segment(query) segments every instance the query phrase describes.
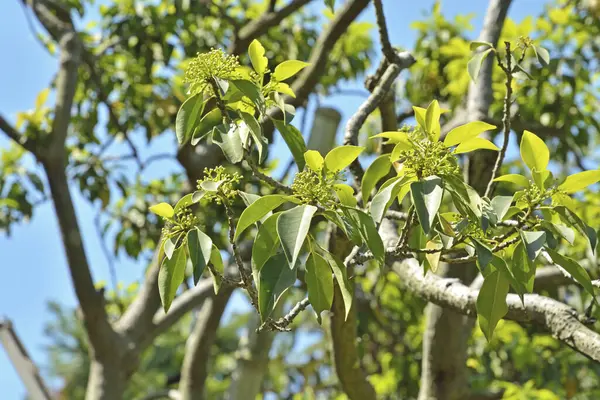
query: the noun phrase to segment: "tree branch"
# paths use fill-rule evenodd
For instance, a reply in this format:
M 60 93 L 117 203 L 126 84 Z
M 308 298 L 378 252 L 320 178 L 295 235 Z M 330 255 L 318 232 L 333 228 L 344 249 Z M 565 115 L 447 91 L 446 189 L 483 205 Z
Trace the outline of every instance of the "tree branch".
M 35 143 L 20 133 L 0 114 L 0 129 L 11 139 L 16 143 L 34 155 L 36 155 L 36 148 Z
M 239 54 L 245 51 L 253 39 L 267 33 L 269 29 L 280 24 L 282 20 L 286 18 L 313 0 L 292 0 L 285 6 L 276 11 L 274 9 L 275 1 L 271 1 L 272 5 L 268 9 L 260 18 L 253 20 L 245 26 L 241 28 L 228 52 L 234 54 Z
M 232 288 L 228 288 L 222 290 L 218 295 L 214 295 L 205 302 L 199 312 L 199 316 L 191 333 L 186 343 L 186 349 L 181 372 L 181 378 L 179 387 L 179 391 L 183 400 L 204 399 L 204 391 L 206 380 L 208 373 L 208 361 L 210 357 L 211 349 L 216 337 L 217 330 L 224 310 L 232 292 Z
M 577 314 L 575 310 L 564 304 L 555 300 L 535 294 L 525 294 L 524 299 L 525 306 L 517 294 L 509 294 L 507 298 L 508 310 L 507 319 L 525 323 L 533 323 L 544 328 L 556 338 L 587 357 L 600 362 L 600 334 L 589 329 L 583 322 L 587 322 L 585 317 Z M 445 279 L 430 273 L 424 276 L 422 268 L 418 266 L 415 260 L 406 260 L 401 263 L 396 263 L 391 267 L 400 276 L 400 283 L 417 296 L 441 306 L 475 318 L 476 314 L 476 302 L 478 291 L 470 289 L 466 286 L 454 280 Z

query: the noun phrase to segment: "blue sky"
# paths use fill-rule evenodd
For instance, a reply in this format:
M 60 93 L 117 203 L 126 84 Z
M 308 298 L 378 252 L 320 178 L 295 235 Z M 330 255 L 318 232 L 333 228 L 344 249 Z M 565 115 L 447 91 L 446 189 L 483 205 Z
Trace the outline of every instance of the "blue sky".
M 36 209 L 32 221 L 13 227 L 11 238 L 0 234 L 0 254 L 2 258 L 0 288 L 0 318 L 5 317 L 11 319 L 18 334 L 34 360 L 43 372 L 46 361 L 44 347 L 43 327 L 48 317 L 46 304 L 50 299 L 73 307 L 77 303 L 70 283 L 66 261 L 55 216 L 51 204 L 46 203 Z M 32 34 L 19 1 L 4 1 L 0 7 L 1 22 L 0 27 L 0 53 L 5 55 L 4 62 L 0 63 L 0 112 L 13 122 L 17 112 L 32 108 L 37 93 L 48 85 L 57 69 L 57 59 L 47 54 Z M 433 0 L 423 0 L 415 4 L 398 0 L 385 0 L 385 5 L 392 44 L 410 48 L 415 38 L 415 33 L 410 27 L 410 22 L 420 19 L 430 10 Z M 73 191 L 88 256 L 92 266 L 95 280 L 109 280 L 108 267 L 93 225 L 94 208 L 84 201 L 77 191 Z M 4 351 L 0 349 L 0 385 L 3 400 L 23 399 L 25 390 Z M 442 11 L 449 16 L 471 12 L 475 14 L 473 35 L 477 35 L 487 5 L 486 1 L 447 0 L 442 2 Z M 343 116 L 341 127 L 363 99 L 355 96 L 333 96 L 321 100 L 321 105 L 338 108 Z M 537 15 L 542 11 L 545 0 L 518 0 L 512 5 L 509 15 L 517 21 L 528 15 Z M 144 266 L 123 258 L 117 264 L 119 280 L 130 282 L 140 279 Z M 364 20 L 374 21 L 373 11 L 370 9 L 360 17 Z M 7 148 L 8 142 L 4 135 L 0 132 L 0 148 Z M 163 146 L 162 142 L 147 150 L 148 154 Z M 147 173 L 156 178 L 157 168 L 153 168 Z M 174 139 L 166 143 L 175 152 Z M 362 89 L 362 82 L 355 86 Z

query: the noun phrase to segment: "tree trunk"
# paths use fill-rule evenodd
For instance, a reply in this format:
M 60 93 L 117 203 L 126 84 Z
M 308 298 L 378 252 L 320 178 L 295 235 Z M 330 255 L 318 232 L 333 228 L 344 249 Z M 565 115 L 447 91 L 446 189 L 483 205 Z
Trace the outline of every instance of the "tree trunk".
M 106 363 L 104 364 L 92 359 L 91 363 L 86 393 L 86 400 L 116 400 L 123 399 L 125 389 L 127 382 L 127 378 L 119 363 L 111 364 Z

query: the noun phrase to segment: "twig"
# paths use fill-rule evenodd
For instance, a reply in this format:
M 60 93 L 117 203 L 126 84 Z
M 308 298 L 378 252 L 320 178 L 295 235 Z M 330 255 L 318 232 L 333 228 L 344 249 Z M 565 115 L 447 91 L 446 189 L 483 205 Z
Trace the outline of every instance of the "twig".
M 287 314 L 276 321 L 269 319 L 258 328 L 257 331 L 259 333 L 266 329 L 281 331 L 287 331 L 291 330 L 288 327 L 299 314 L 301 312 L 307 308 L 310 303 L 309 302 L 308 298 L 304 298 L 304 299 L 298 302 Z
M 492 193 L 494 184 L 494 180 L 503 162 L 509 142 L 511 123 L 511 116 L 510 105 L 512 94 L 511 50 L 509 41 L 505 41 L 506 51 L 506 64 L 505 66 L 498 57 L 498 62 L 500 66 L 505 73 L 506 79 L 506 90 L 504 100 L 503 117 L 502 122 L 504 135 L 502 148 L 498 154 L 491 176 L 485 191 L 484 197 L 489 197 Z
M 294 194 L 290 187 L 283 184 L 269 176 L 260 172 L 258 168 L 254 163 L 249 156 L 246 155 L 244 158 L 247 163 L 255 176 L 262 181 L 267 184 L 287 194 Z

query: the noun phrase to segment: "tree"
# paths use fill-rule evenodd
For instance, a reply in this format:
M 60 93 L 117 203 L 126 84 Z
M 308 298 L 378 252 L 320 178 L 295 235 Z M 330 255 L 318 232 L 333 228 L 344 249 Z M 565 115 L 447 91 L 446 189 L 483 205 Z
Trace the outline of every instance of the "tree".
M 466 398 L 469 381 L 475 390 L 516 390 L 479 361 L 478 346 L 468 346 L 475 319 L 493 351 L 516 351 L 505 340 L 509 328 L 526 339 L 540 328 L 595 362 L 600 361 L 600 338 L 593 328 L 595 290 L 598 202 L 593 191 L 580 192 L 600 179 L 598 169 L 568 175 L 549 167 L 551 146 L 554 161 L 580 160 L 596 131 L 594 81 L 587 73 L 597 53 L 597 12 L 588 6 L 566 2 L 537 21 L 542 40 L 528 27 L 505 22 L 510 0 L 491 0 L 478 41 L 469 44 L 460 24 L 445 20 L 436 5 L 432 19 L 418 25 L 421 35 L 412 55 L 392 48 L 381 0 L 373 0 L 383 61 L 365 84 L 371 93 L 345 126 L 344 144 L 324 154 L 307 149 L 301 132 L 291 123 L 296 107 L 304 107 L 311 92 L 331 90 L 341 78 L 354 78 L 366 69 L 372 44 L 365 26 L 353 21 L 371 2 L 356 0 L 330 6 L 334 11 L 325 29 L 292 30 L 293 23 L 310 25 L 311 15 L 301 10 L 310 1 L 294 0 L 285 4 L 161 2 L 141 8 L 132 3 L 100 5 L 101 43 L 90 33 L 77 31 L 70 14 L 76 10 L 83 16 L 89 5 L 76 2 L 64 7 L 48 0 L 27 4 L 50 35 L 44 40 L 51 52 L 57 44 L 60 52 L 59 70 L 53 85 L 56 101 L 52 111 L 44 107 L 47 91 L 40 95 L 36 111 L 22 114 L 15 125 L 0 117 L 0 128 L 21 149 L 6 160 L 3 175 L 16 175 L 23 150 L 33 155 L 43 168 L 47 183 L 30 171 L 24 177 L 40 192 L 47 184 L 60 225 L 83 326 L 68 327 L 79 339 L 79 349 L 89 349 L 81 364 L 88 365 L 86 399 L 146 396 L 143 390 L 168 385 L 167 373 L 182 368 L 175 378 L 182 398 L 223 397 L 228 383 L 232 399 L 268 390 L 291 397 L 303 390 L 306 396 L 343 394 L 352 399 L 387 397 Z M 69 190 L 70 180 L 108 216 L 104 231 L 116 228 L 113 245 L 135 258 L 156 250 L 142 286 L 133 293 L 107 293 L 94 285 Z M 230 329 L 239 329 L 239 318 L 218 329 L 226 304 L 235 288 L 247 294 L 255 310 L 247 329 L 258 331 L 234 370 L 209 361 L 236 351 Z M 178 139 L 177 159 L 186 173 L 146 184 L 142 171 L 162 154 L 143 159 L 133 137 L 143 134 L 148 142 L 164 134 Z M 284 358 L 267 359 L 275 332 L 288 330 L 293 325 L 328 333 L 304 366 L 292 365 Z M 275 128 L 285 142 L 299 171 L 291 183 L 274 178 L 267 162 Z M 33 210 L 22 182 L 5 189 L 3 224 L 7 227 Z M 116 165 L 130 160 L 138 171 L 133 177 L 120 173 L 106 152 L 118 136 L 123 136 L 127 152 L 117 156 Z M 542 390 L 509 372 L 528 363 L 527 359 L 505 364 L 506 381 L 520 382 L 522 395 L 543 396 Z M 518 135 L 521 161 L 504 164 L 512 129 Z M 421 373 L 406 361 L 389 358 L 398 351 L 417 356 L 423 344 Z M 399 73 L 409 68 L 404 100 L 390 91 Z M 186 342 L 185 349 L 169 347 L 165 365 L 156 346 L 161 341 Z M 572 288 L 584 306 L 572 307 L 557 286 Z M 190 331 L 179 332 L 185 316 L 199 307 Z M 268 362 L 288 374 L 270 372 L 260 388 Z M 561 358 L 596 367 L 568 352 Z M 578 95 L 555 100 L 566 86 Z M 360 146 L 358 140 L 372 143 L 386 138 L 381 146 Z M 397 127 L 414 115 L 416 126 Z M 375 159 L 364 158 L 365 147 L 377 154 Z M 571 379 L 559 388 L 570 396 Z M 476 379 L 468 376 L 467 365 L 479 372 Z M 422 315 L 422 303 L 413 297 L 432 302 Z M 331 366 L 338 380 L 322 375 Z M 500 323 L 505 317 L 525 326 Z M 359 136 L 365 131 L 377 131 L 367 139 Z M 368 117 L 379 108 L 380 121 Z M 499 148 L 489 140 L 497 132 Z M 480 333 L 473 340 L 483 346 Z M 424 332 L 417 326 L 425 318 Z

